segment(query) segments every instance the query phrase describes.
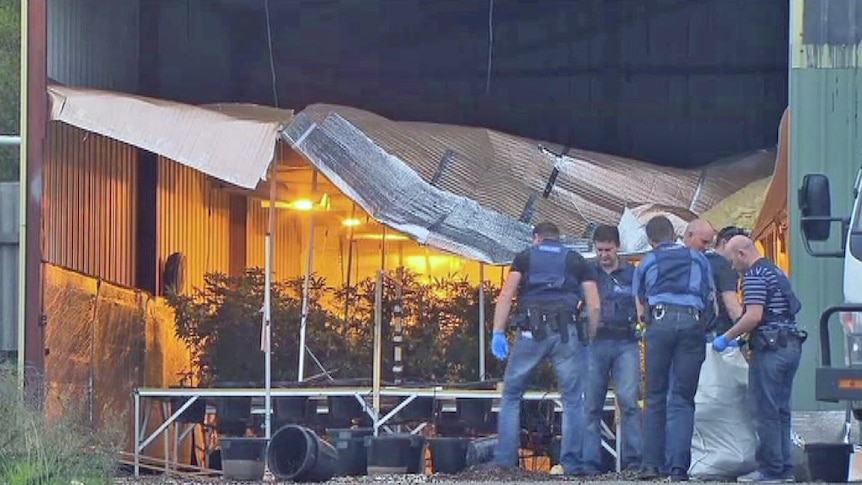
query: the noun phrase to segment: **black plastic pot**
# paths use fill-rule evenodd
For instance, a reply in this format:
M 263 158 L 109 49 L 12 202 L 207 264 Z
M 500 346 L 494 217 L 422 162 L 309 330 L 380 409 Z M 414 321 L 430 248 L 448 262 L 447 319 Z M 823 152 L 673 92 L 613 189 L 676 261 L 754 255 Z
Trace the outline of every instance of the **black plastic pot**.
M 320 439 L 314 431 L 298 425 L 286 425 L 280 429 L 273 435 L 267 448 L 267 458 L 270 470 L 280 480 L 300 482 L 320 482 L 329 480 L 336 472 L 339 457 L 338 452 L 332 445 Z
M 458 414 L 458 419 L 470 426 L 481 426 L 486 424 L 490 421 L 491 413 L 491 399 L 485 399 L 459 398 L 455 400 L 455 408 Z
M 272 399 L 272 402 L 275 421 L 281 425 L 292 423 L 299 423 L 307 420 L 309 413 L 309 399 L 305 396 L 290 396 L 286 397 L 276 397 Z
M 338 462 L 336 471 L 336 475 L 341 476 L 358 476 L 367 474 L 367 450 L 365 444 L 365 437 L 373 435 L 373 428 L 351 428 L 349 429 L 327 429 L 327 435 L 332 441 L 334 446 L 338 452 Z
M 403 408 L 399 411 L 398 416 L 401 421 L 420 421 L 429 420 L 433 417 L 435 400 L 431 397 L 419 397 L 415 398 Z
M 206 408 L 207 404 L 205 398 L 199 396 L 190 406 L 179 415 L 176 421 L 180 423 L 190 423 L 195 424 L 204 423 L 206 415 Z M 171 397 L 171 414 L 175 413 L 179 408 L 190 399 L 186 397 Z
M 452 474 L 458 473 L 464 469 L 466 465 L 467 451 L 470 440 L 468 438 L 446 437 L 430 438 L 429 443 L 432 454 L 432 466 L 435 473 Z
M 240 480 L 259 481 L 263 479 L 265 464 L 265 454 L 267 447 L 267 441 L 263 438 L 231 437 L 222 437 L 220 441 L 221 449 L 221 466 L 223 474 L 226 479 Z
M 841 443 L 807 443 L 805 446 L 805 451 L 812 481 L 823 481 L 829 483 L 843 483 L 848 481 L 850 456 L 853 452 L 853 445 Z
M 409 434 L 389 434 L 375 437 L 365 437 L 368 457 L 368 473 L 396 474 L 401 473 L 415 474 L 424 472 L 425 458 L 424 453 L 425 437 Z
M 219 433 L 227 435 L 243 436 L 250 423 L 251 417 L 251 397 L 226 397 L 216 399 L 215 406 L 216 406 L 217 428 Z
M 336 427 L 341 426 L 349 426 L 353 420 L 361 418 L 364 413 L 361 405 L 355 396 L 351 395 L 347 396 L 330 396 L 327 398 L 328 412 L 327 420 L 330 426 Z
M 491 437 L 479 438 L 470 440 L 467 448 L 466 461 L 466 466 L 470 467 L 478 464 L 490 462 L 493 458 L 494 452 L 498 442 L 498 438 L 495 436 Z

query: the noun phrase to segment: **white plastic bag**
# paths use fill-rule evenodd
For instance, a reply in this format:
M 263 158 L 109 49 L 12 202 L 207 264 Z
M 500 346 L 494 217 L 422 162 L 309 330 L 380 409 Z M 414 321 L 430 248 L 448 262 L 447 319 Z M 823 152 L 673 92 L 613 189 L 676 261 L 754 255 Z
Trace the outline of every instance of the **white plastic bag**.
M 732 348 L 720 353 L 713 350 L 711 344 L 707 344 L 706 357 L 701 370 L 699 384 L 695 399 L 696 408 L 691 449 L 692 459 L 689 476 L 700 479 L 733 479 L 756 469 L 755 455 L 757 439 L 747 397 L 748 377 L 748 363 L 738 348 Z

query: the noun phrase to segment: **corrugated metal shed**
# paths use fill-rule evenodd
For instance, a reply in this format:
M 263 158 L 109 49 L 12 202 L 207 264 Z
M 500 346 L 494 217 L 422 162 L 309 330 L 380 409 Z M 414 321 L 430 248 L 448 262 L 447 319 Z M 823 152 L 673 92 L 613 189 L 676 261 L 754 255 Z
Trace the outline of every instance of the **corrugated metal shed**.
M 138 150 L 130 145 L 60 123 L 52 123 L 49 128 L 48 155 L 44 165 L 43 200 L 43 256 L 46 262 L 103 279 L 127 287 L 134 287 L 136 272 L 135 260 L 136 254 L 137 178 Z
M 19 234 L 19 183 L 15 182 L 0 183 L 0 352 L 9 352 L 17 349 L 18 321 L 17 315 L 18 305 L 18 280 L 19 254 L 18 250 Z
M 111 1 L 95 0 L 48 0 L 48 76 L 58 82 L 71 85 L 134 92 L 138 89 L 140 0 Z
M 185 291 L 191 291 L 194 287 L 203 288 L 204 276 L 206 272 L 229 272 L 230 260 L 230 201 L 228 192 L 217 189 L 216 183 L 204 174 L 160 156 L 159 161 L 159 182 L 157 198 L 158 216 L 158 236 L 157 251 L 160 267 L 164 265 L 168 257 L 175 252 L 181 252 L 186 256 Z
M 814 370 L 820 357 L 816 327 L 820 312 L 830 305 L 841 303 L 843 267 L 839 259 L 812 258 L 805 251 L 800 232 L 797 193 L 804 173 L 823 173 L 829 176 L 832 193 L 832 206 L 834 215 L 850 215 L 852 184 L 862 156 L 862 97 L 859 92 L 862 81 L 862 60 L 859 55 L 862 38 L 862 5 L 855 1 L 839 0 L 792 0 L 791 5 L 791 57 L 792 67 L 790 76 L 791 142 L 789 173 L 789 200 L 791 264 L 791 279 L 804 304 L 800 319 L 811 336 L 804 347 L 803 362 L 798 373 L 794 391 L 795 409 L 808 410 L 828 407 L 814 400 Z M 839 353 L 843 342 L 836 338 L 831 348 Z M 833 229 L 833 248 L 838 238 L 837 224 Z M 832 362 L 843 362 L 843 357 L 835 355 Z

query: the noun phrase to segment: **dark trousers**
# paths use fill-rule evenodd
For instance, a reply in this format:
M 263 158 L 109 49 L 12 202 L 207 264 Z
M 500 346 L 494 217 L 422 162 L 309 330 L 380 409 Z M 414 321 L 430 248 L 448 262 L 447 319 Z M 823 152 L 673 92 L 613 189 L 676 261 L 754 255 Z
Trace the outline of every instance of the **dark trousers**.
M 667 311 L 661 319 L 650 318 L 645 334 L 646 353 L 645 386 L 646 397 L 644 427 L 643 467 L 663 469 L 667 456 L 671 474 L 678 475 L 687 474 L 691 459 L 690 448 L 694 425 L 694 399 L 697 389 L 701 367 L 705 359 L 706 339 L 704 328 L 697 318 L 686 312 Z M 675 424 L 669 430 L 667 424 L 669 419 Z M 671 375 L 674 385 L 670 387 Z
M 790 406 L 792 385 L 801 358 L 801 344 L 797 338 L 789 338 L 786 347 L 780 347 L 774 350 L 762 350 L 754 351 L 749 366 L 749 391 L 754 410 L 755 424 L 758 437 L 758 446 L 756 455 L 759 471 L 770 477 L 793 477 L 793 466 L 791 432 L 791 413 Z

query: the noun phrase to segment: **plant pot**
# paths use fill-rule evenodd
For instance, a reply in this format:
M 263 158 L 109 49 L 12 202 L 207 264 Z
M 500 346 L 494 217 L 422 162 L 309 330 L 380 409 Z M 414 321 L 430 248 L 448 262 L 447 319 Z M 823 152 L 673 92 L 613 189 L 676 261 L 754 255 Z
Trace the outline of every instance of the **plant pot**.
M 373 428 L 355 428 L 351 429 L 327 429 L 327 434 L 331 439 L 335 448 L 338 452 L 338 462 L 336 471 L 336 475 L 341 476 L 358 476 L 367 474 L 367 449 L 365 445 L 365 438 L 369 436 L 373 435 Z
M 498 439 L 495 435 L 494 437 L 489 437 L 473 439 L 468 443 L 466 459 L 466 466 L 470 467 L 480 464 L 489 462 L 493 459 L 494 451 L 498 443 Z
M 204 423 L 206 415 L 206 410 L 207 404 L 205 398 L 199 397 L 177 417 L 176 422 L 181 423 L 186 423 L 197 424 Z M 175 413 L 180 407 L 190 399 L 186 397 L 171 397 L 171 414 Z
M 434 473 L 454 474 L 463 470 L 466 466 L 467 450 L 470 440 L 466 438 L 440 437 L 430 439 L 429 443 L 432 453 L 432 465 Z
M 853 445 L 841 443 L 807 443 L 805 446 L 805 451 L 812 481 L 822 481 L 830 483 L 843 483 L 848 481 L 848 477 L 850 460 L 850 456 L 853 452 Z
M 364 412 L 360 403 L 353 394 L 348 396 L 330 396 L 327 398 L 328 410 L 327 422 L 332 426 L 347 426 L 355 419 L 361 418 Z
M 221 467 L 225 478 L 235 480 L 258 481 L 262 480 L 264 474 L 267 443 L 266 438 L 222 437 L 220 441 L 221 445 Z
M 247 428 L 248 428 L 251 416 L 251 397 L 225 397 L 216 399 L 217 430 L 222 434 L 240 436 L 244 435 Z
M 425 464 L 424 447 L 425 441 L 424 437 L 408 434 L 390 434 L 374 437 L 365 437 L 368 456 L 368 474 L 400 474 L 407 473 L 412 474 L 423 473 Z
M 488 398 L 456 398 L 456 410 L 458 417 L 465 425 L 476 428 L 486 428 L 491 423 L 492 407 L 492 400 Z
M 433 417 L 435 400 L 431 397 L 417 397 L 400 410 L 398 414 L 399 418 L 403 421 L 422 421 L 429 420 Z
M 288 397 L 277 397 L 272 399 L 273 410 L 275 421 L 281 424 L 298 423 L 307 420 L 309 413 L 309 399 L 305 396 L 290 396 Z
M 336 473 L 339 457 L 339 453 L 333 446 L 322 440 L 310 429 L 295 425 L 286 425 L 280 429 L 272 436 L 267 451 L 267 457 L 270 470 L 279 480 L 299 482 L 320 482 L 329 480 Z

